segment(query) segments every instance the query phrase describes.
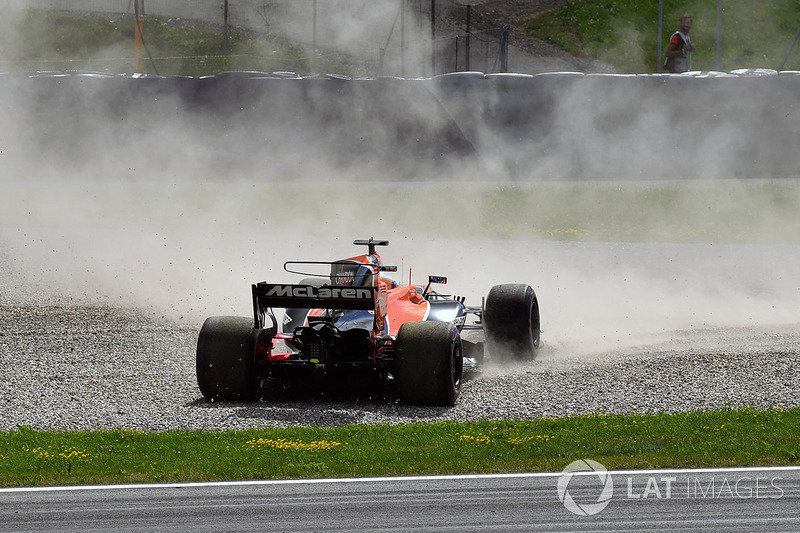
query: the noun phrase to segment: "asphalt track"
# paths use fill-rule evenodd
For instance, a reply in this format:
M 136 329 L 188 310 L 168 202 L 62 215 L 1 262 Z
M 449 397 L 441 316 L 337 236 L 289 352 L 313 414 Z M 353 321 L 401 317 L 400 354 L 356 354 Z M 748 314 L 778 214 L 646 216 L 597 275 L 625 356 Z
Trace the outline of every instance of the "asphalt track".
M 560 500 L 557 485 L 561 473 L 545 473 L 350 479 L 289 480 L 181 484 L 49 487 L 0 489 L 0 530 L 5 531 L 259 531 L 629 531 L 798 531 L 800 524 L 800 467 L 631 471 L 610 471 L 614 491 L 606 506 L 591 516 L 580 516 L 569 511 Z M 567 486 L 576 501 L 597 499 L 600 490 L 595 473 L 578 474 Z

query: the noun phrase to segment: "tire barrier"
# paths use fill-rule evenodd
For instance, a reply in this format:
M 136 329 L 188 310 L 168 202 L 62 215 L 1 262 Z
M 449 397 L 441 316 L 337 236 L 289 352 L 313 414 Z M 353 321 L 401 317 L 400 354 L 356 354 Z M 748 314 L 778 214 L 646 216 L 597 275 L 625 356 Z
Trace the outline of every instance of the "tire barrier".
M 323 167 L 354 177 L 375 180 L 471 175 L 478 179 L 680 179 L 696 177 L 781 177 L 798 175 L 796 139 L 800 138 L 800 73 L 750 69 L 730 73 L 698 72 L 685 75 L 599 75 L 563 72 L 532 75 L 461 72 L 423 79 L 354 79 L 333 75 L 299 76 L 293 73 L 229 72 L 203 77 L 169 77 L 50 72 L 0 74 L 1 117 L 0 146 L 6 161 L 27 161 L 59 167 L 104 161 L 109 171 L 129 164 L 218 176 L 231 176 L 231 169 L 277 179 L 297 179 L 298 174 L 311 177 Z

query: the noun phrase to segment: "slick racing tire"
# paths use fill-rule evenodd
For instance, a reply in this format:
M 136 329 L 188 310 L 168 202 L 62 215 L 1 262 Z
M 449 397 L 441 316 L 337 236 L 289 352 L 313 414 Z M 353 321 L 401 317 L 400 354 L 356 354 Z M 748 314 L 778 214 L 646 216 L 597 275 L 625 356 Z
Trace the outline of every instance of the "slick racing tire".
M 199 334 L 196 357 L 196 369 L 198 385 L 203 396 L 210 400 L 235 401 L 252 401 L 258 398 L 258 384 L 255 368 L 255 330 L 252 318 L 221 316 L 206 319 Z
M 540 342 L 540 322 L 538 302 L 535 292 L 528 284 L 503 284 L 494 286 L 490 291 L 485 302 L 482 319 L 484 326 L 489 355 L 495 360 L 501 362 L 514 361 L 527 361 L 535 359 Z
M 397 382 L 401 401 L 408 404 L 423 405 L 453 406 L 459 397 L 463 372 L 463 357 L 460 337 L 456 326 L 449 322 L 410 322 L 401 326 L 396 339 L 394 370 L 393 374 Z

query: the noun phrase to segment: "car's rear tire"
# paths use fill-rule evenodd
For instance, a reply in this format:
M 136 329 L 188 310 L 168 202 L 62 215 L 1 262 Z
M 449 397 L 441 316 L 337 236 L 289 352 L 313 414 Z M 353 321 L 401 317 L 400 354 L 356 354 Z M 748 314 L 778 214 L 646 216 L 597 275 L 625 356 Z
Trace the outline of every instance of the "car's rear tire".
M 397 381 L 401 401 L 408 404 L 453 406 L 459 397 L 463 372 L 463 356 L 459 333 L 454 324 L 447 322 L 409 322 L 400 327 L 396 340 L 395 351 L 394 376 Z
M 528 284 L 503 284 L 492 287 L 485 301 L 482 319 L 484 326 L 489 355 L 495 360 L 504 361 L 527 361 L 535 359 L 540 342 L 540 322 L 538 301 L 535 292 Z
M 222 316 L 206 318 L 199 334 L 196 357 L 196 369 L 198 385 L 203 396 L 210 400 L 237 401 L 252 401 L 258 398 L 258 383 L 255 370 L 255 350 L 256 336 L 253 318 Z

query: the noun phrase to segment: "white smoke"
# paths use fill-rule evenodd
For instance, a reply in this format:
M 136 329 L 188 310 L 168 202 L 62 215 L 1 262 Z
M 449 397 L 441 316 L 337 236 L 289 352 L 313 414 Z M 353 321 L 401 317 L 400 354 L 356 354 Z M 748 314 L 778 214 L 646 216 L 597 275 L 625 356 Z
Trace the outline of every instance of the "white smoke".
M 351 244 L 355 238 L 388 238 L 391 245 L 383 254 L 406 280 L 410 268 L 416 282 L 433 273 L 450 278 L 444 290 L 464 295 L 476 306 L 494 283 L 523 282 L 533 285 L 540 301 L 544 342 L 556 353 L 570 355 L 636 345 L 696 329 L 767 325 L 796 321 L 800 298 L 798 249 L 792 205 L 798 202 L 797 187 L 745 186 L 729 179 L 764 171 L 782 176 L 796 162 L 797 110 L 775 100 L 702 98 L 703 105 L 688 103 L 685 118 L 644 90 L 557 91 L 529 121 L 494 92 L 474 101 L 457 87 L 432 89 L 443 108 L 398 97 L 418 82 L 395 80 L 381 92 L 346 92 L 376 81 L 347 82 L 319 96 L 306 81 L 284 80 L 279 92 L 240 110 L 237 92 L 222 108 L 193 101 L 182 94 L 192 80 L 144 100 L 127 96 L 130 80 L 35 79 L 0 74 L 0 187 L 0 303 L 23 302 L 37 305 L 90 304 L 129 306 L 198 325 L 207 315 L 250 315 L 250 283 L 288 278 L 281 267 L 286 260 L 332 260 L 358 253 Z M 618 202 L 649 197 L 641 181 L 655 177 L 677 179 L 668 186 L 648 185 L 660 199 L 634 229 L 625 226 L 637 204 L 622 210 Z M 437 152 L 438 146 L 465 148 L 439 132 L 455 135 L 451 117 L 481 156 Z M 339 36 L 344 46 L 358 26 L 358 14 L 343 9 Z M 726 178 L 698 192 L 696 180 Z M 601 186 L 584 180 L 618 178 Z M 562 189 L 552 181 L 577 178 Z

